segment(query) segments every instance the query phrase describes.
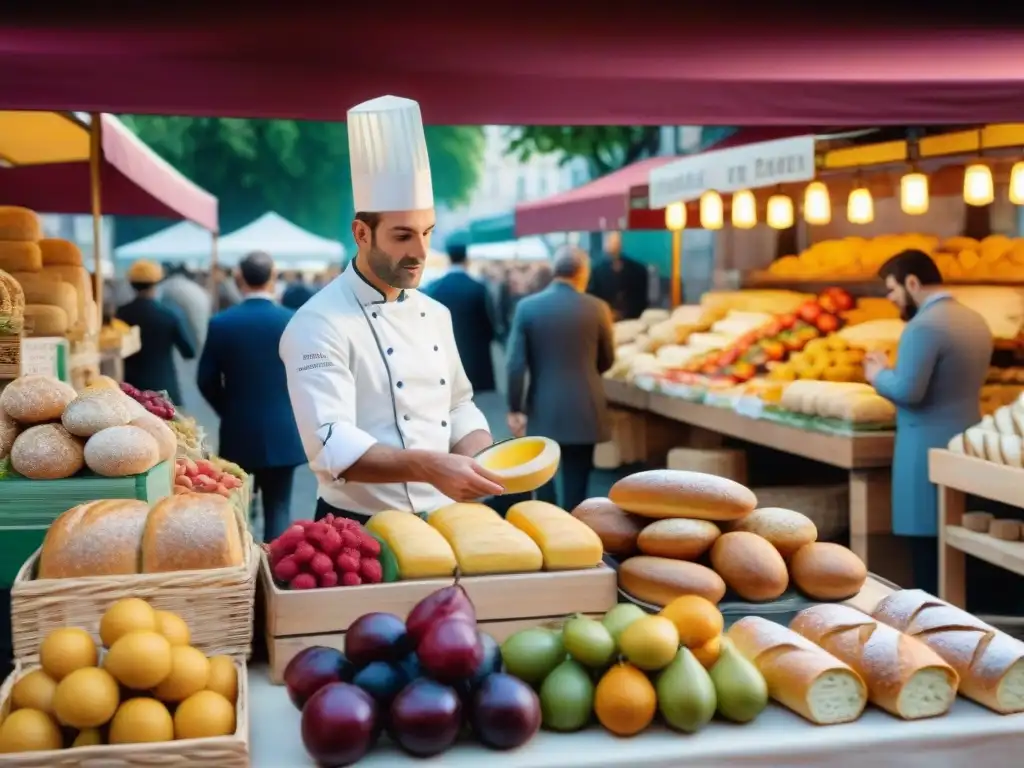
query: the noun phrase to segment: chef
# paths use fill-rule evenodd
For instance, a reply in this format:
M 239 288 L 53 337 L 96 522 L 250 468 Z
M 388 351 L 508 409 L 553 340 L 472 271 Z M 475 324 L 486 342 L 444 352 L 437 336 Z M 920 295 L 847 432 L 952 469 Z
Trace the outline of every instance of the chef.
M 455 344 L 449 310 L 417 290 L 424 272 L 435 216 L 429 161 L 419 104 L 407 99 L 386 95 L 351 108 L 347 116 L 355 217 L 351 228 L 358 251 L 344 272 L 303 305 L 290 322 L 280 342 L 280 354 L 286 368 L 289 394 L 306 455 L 318 479 L 317 520 L 329 513 L 362 521 L 379 510 L 431 511 L 456 501 L 469 501 L 503 492 L 498 479 L 471 458 L 493 442 L 486 419 L 473 402 L 473 393 Z

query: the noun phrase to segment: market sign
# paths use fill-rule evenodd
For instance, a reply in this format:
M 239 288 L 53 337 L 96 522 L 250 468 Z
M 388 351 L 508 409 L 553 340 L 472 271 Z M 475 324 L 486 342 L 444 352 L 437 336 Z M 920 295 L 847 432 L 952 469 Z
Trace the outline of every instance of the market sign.
M 690 156 L 651 170 L 649 177 L 649 208 L 660 209 L 671 203 L 695 200 L 708 190 L 730 193 L 745 189 L 765 188 L 779 184 L 812 180 L 815 175 L 815 135 L 805 135 L 713 151 Z

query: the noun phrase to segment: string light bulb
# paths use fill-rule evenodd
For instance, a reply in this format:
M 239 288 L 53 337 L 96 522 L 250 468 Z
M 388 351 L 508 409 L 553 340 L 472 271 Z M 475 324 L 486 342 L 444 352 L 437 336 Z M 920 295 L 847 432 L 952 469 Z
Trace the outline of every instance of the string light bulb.
M 665 225 L 668 230 L 673 231 L 680 231 L 685 228 L 687 220 L 687 208 L 685 203 L 681 202 L 675 202 L 666 206 L 665 211 Z
M 909 215 L 923 215 L 929 210 L 929 181 L 927 175 L 915 171 L 904 175 L 900 182 L 900 203 L 902 211 Z
M 741 229 L 750 229 L 757 225 L 757 211 L 756 200 L 753 194 L 750 190 L 743 190 L 737 192 L 733 195 L 731 209 L 731 220 L 734 227 Z
M 767 204 L 766 220 L 769 227 L 779 230 L 787 229 L 793 226 L 794 222 L 794 206 L 791 198 L 783 194 L 775 194 L 770 197 Z
M 991 169 L 986 165 L 979 163 L 968 166 L 965 170 L 964 179 L 964 200 L 968 205 L 977 206 L 982 206 L 990 204 L 994 201 L 994 184 Z
M 856 224 L 866 224 L 871 223 L 874 219 L 874 208 L 873 197 L 868 189 L 862 187 L 852 190 L 848 198 L 847 211 L 847 217 L 850 222 Z
M 709 230 L 718 230 L 722 228 L 724 223 L 724 208 L 721 196 L 717 191 L 710 190 L 703 193 L 700 199 L 700 223 L 702 228 Z
M 808 224 L 817 225 L 825 225 L 831 222 L 831 203 L 829 190 L 824 183 L 816 181 L 809 184 L 805 190 L 804 201 L 804 219 Z

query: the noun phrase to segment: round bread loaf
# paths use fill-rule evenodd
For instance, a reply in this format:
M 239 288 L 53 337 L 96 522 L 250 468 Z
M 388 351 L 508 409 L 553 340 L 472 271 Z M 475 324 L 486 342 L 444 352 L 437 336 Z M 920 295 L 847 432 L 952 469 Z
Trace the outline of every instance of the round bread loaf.
M 648 555 L 684 560 L 696 560 L 704 554 L 722 533 L 713 522 L 680 518 L 670 518 L 656 521 L 646 526 L 640 534 L 637 543 L 641 552 Z
M 0 408 L 0 459 L 4 459 L 9 456 L 14 442 L 20 431 L 20 425 Z
M 88 439 L 84 449 L 85 464 L 95 473 L 109 477 L 121 477 L 145 473 L 159 462 L 159 447 L 155 439 L 145 430 L 135 426 L 124 425 L 111 427 L 101 430 Z
M 66 407 L 60 421 L 70 433 L 82 437 L 89 437 L 106 428 L 127 425 L 132 420 L 124 397 L 120 392 L 98 390 L 82 393 Z
M 31 374 L 14 379 L 0 394 L 0 408 L 10 417 L 23 424 L 35 424 L 60 420 L 64 410 L 77 396 L 73 387 L 51 376 Z
M 721 601 L 727 587 L 719 575 L 705 566 L 695 563 L 659 557 L 641 555 L 628 559 L 621 564 L 618 574 L 618 584 L 625 592 L 642 601 L 663 607 L 676 598 L 685 595 L 698 595 L 716 604 Z
M 713 475 L 695 472 L 665 469 L 644 471 L 627 476 L 614 484 L 609 493 L 610 500 L 626 511 L 647 517 L 658 518 L 676 517 L 716 521 L 734 520 L 749 514 L 757 505 L 756 497 L 751 490 L 734 481 Z
M 240 566 L 245 558 L 238 519 L 230 501 L 218 494 L 202 493 L 185 493 L 164 498 L 152 507 L 143 536 L 141 556 L 142 572 L 149 573 Z
M 815 524 L 806 516 L 790 509 L 769 507 L 758 509 L 733 524 L 732 530 L 751 532 L 766 539 L 787 559 L 800 548 L 817 540 L 817 530 Z
M 174 458 L 177 451 L 177 436 L 164 420 L 148 412 L 131 420 L 130 425 L 144 430 L 153 437 L 157 444 L 159 452 L 159 461 L 166 461 Z
M 145 502 L 133 499 L 115 499 L 89 502 L 70 509 L 60 515 L 48 529 L 40 552 L 38 577 L 42 579 L 135 574 L 139 572 L 141 544 L 149 508 Z
M 818 600 L 843 600 L 854 596 L 861 590 L 867 577 L 867 570 L 865 565 L 857 555 L 847 548 L 838 544 L 822 542 L 814 542 L 803 547 L 794 554 L 790 562 L 790 571 L 794 582 L 799 590 L 810 598 Z
M 713 568 L 724 580 L 730 589 L 745 600 L 753 602 L 771 601 L 781 596 L 787 590 L 789 579 L 785 562 L 777 550 L 765 539 L 753 533 L 740 531 L 723 534 L 712 546 L 710 557 Z
M 605 552 L 613 555 L 626 556 L 634 554 L 637 550 L 637 539 L 645 523 L 643 519 L 637 518 L 625 512 L 609 499 L 602 497 L 595 497 L 584 501 L 572 511 L 572 515 L 590 527 L 600 538 Z
M 59 424 L 42 424 L 30 427 L 17 436 L 12 447 L 10 456 L 11 464 L 15 471 L 27 478 L 38 480 L 59 479 L 70 477 L 82 469 L 84 464 L 82 444 Z

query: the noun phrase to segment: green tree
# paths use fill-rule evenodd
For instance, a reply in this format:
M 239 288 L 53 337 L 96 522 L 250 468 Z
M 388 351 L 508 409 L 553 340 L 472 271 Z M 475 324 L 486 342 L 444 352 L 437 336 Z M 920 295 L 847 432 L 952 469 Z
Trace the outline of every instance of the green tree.
M 344 123 L 302 121 L 150 116 L 124 116 L 123 121 L 156 152 L 194 182 L 219 197 L 222 231 L 229 231 L 247 223 L 270 210 L 321 236 L 347 240 L 353 211 L 351 192 L 347 130 Z M 455 206 L 467 201 L 478 183 L 485 143 L 481 127 L 427 126 L 426 133 L 437 203 Z M 133 239 L 146 233 L 121 221 L 118 240 L 124 242 L 121 231 Z
M 527 162 L 533 155 L 560 154 L 563 165 L 579 157 L 585 159 L 592 179 L 601 176 L 656 153 L 660 142 L 660 128 L 653 126 L 524 126 L 510 128 L 507 135 L 506 153 L 515 157 L 521 162 Z

